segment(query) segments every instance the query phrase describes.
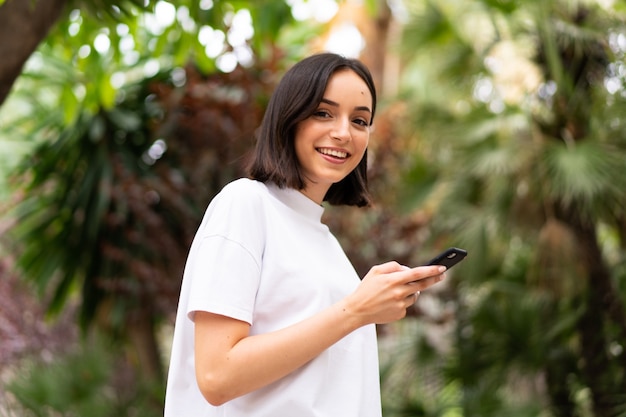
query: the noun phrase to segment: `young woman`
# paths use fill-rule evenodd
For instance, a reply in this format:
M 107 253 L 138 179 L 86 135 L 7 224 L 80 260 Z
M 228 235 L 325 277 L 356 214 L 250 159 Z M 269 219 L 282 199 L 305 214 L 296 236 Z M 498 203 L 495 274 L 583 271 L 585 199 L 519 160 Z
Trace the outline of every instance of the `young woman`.
M 393 261 L 373 267 L 361 281 L 340 246 L 321 219 L 324 203 L 366 206 L 370 203 L 366 173 L 367 148 L 376 105 L 376 93 L 370 73 L 361 62 L 326 52 L 303 59 L 287 72 L 275 90 L 258 133 L 256 150 L 250 169 L 250 178 L 236 180 L 225 187 L 210 204 L 191 247 L 184 275 L 172 349 L 165 408 L 165 417 L 381 417 L 381 409 L 375 324 L 402 319 L 421 292 L 443 278 L 444 267 L 435 266 L 408 268 Z

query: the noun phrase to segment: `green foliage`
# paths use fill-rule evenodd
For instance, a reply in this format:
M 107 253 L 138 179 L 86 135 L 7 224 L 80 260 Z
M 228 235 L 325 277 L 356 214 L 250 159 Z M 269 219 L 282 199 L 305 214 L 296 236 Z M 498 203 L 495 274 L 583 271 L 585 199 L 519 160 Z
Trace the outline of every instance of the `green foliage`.
M 427 187 L 406 197 L 406 206 L 427 207 L 433 214 L 430 226 L 434 243 L 446 242 L 469 249 L 469 258 L 452 272 L 452 284 L 446 299 L 455 306 L 455 341 L 453 349 L 434 348 L 441 365 L 440 387 L 456 387 L 460 415 L 616 416 L 626 382 L 623 370 L 626 320 L 622 275 L 626 230 L 623 226 L 626 191 L 624 134 L 617 114 L 626 114 L 624 75 L 614 69 L 625 67 L 624 50 L 614 39 L 623 39 L 626 29 L 617 8 L 607 12 L 591 2 L 514 2 L 469 0 L 461 2 L 416 2 L 403 41 L 406 70 L 401 97 L 406 101 L 408 128 L 419 144 L 413 167 L 406 175 L 406 188 Z M 424 392 L 416 388 L 406 401 L 417 415 L 428 415 Z M 433 361 L 422 357 L 414 366 L 428 369 Z M 614 237 L 613 241 L 595 239 L 599 230 Z M 613 300 L 610 309 L 597 295 Z
M 547 176 L 553 180 L 546 184 L 546 191 L 552 198 L 561 200 L 567 203 L 574 200 L 582 200 L 590 204 L 599 199 L 605 199 L 609 201 L 616 201 L 622 197 L 626 184 L 614 175 L 624 167 L 624 162 L 620 156 L 619 150 L 613 146 L 595 142 L 586 142 L 568 147 L 556 145 L 546 147 L 545 158 Z
M 94 325 L 121 340 L 143 338 L 137 347 L 144 379 L 163 377 L 154 330 L 158 321 L 175 310 L 186 252 L 208 201 L 223 184 L 239 174 L 241 156 L 249 146 L 267 96 L 267 88 L 260 76 L 273 83 L 273 71 L 281 71 L 287 57 L 276 43 L 293 22 L 288 5 L 282 1 L 270 1 L 257 9 L 257 3 L 240 1 L 200 2 L 156 2 L 145 6 L 134 1 L 70 10 L 67 20 L 61 22 L 31 58 L 3 109 L 1 138 L 14 137 L 32 149 L 13 172 L 10 183 L 16 193 L 9 215 L 16 225 L 6 234 L 23 276 L 35 284 L 50 313 L 61 311 L 69 298 L 80 298 L 80 323 L 85 331 Z M 235 43 L 227 34 L 239 18 L 245 37 Z M 236 66 L 227 68 L 222 61 L 232 58 L 238 52 Z M 307 37 L 315 30 L 311 25 L 300 36 Z
M 83 303 L 83 323 L 87 324 L 92 320 L 100 300 L 102 283 L 96 280 L 121 278 L 129 274 L 114 261 L 104 262 L 101 253 L 110 250 L 106 242 L 118 241 L 118 250 L 138 245 L 124 235 L 124 229 L 113 224 L 130 225 L 138 220 L 134 216 L 138 214 L 132 203 L 132 196 L 115 184 L 130 176 L 146 177 L 149 165 L 142 161 L 142 156 L 152 144 L 151 133 L 146 129 L 154 115 L 150 113 L 150 105 L 143 108 L 125 108 L 121 106 L 111 111 L 98 114 L 80 113 L 74 124 L 66 125 L 63 114 L 56 113 L 57 120 L 49 119 L 44 131 L 57 139 L 43 141 L 20 167 L 20 177 L 29 179 L 24 187 L 25 197 L 14 212 L 17 222 L 14 232 L 24 244 L 18 264 L 34 280 L 42 295 L 49 291 L 51 282 L 55 283 L 50 305 L 52 313 L 60 310 L 76 285 L 80 285 L 85 299 Z M 125 193 L 116 197 L 115 190 Z M 122 164 L 125 173 L 115 164 Z M 127 90 L 127 97 L 135 93 Z M 94 278 L 85 280 L 85 276 Z
M 376 127 L 381 144 L 371 170 L 386 195 L 388 184 L 404 178 L 400 204 L 405 212 L 420 208 L 426 215 L 403 229 L 397 214 L 374 209 L 366 217 L 344 216 L 350 229 L 371 229 L 373 239 L 352 241 L 368 255 L 415 252 L 415 230 L 425 226 L 434 246 L 458 245 L 470 249 L 469 259 L 449 273 L 448 286 L 441 294 L 442 323 L 399 329 L 398 349 L 383 357 L 383 390 L 386 416 L 612 416 L 625 412 L 614 405 L 603 414 L 594 410 L 601 388 L 611 404 L 623 404 L 626 330 L 623 320 L 626 268 L 624 216 L 626 181 L 623 170 L 626 161 L 624 7 L 619 1 L 607 12 L 590 2 L 453 0 L 405 2 L 410 19 L 403 32 L 400 98 L 408 111 L 393 115 L 394 128 Z M 317 29 L 307 24 L 295 25 L 285 1 L 216 1 L 212 4 L 188 0 L 144 3 L 132 0 L 119 5 L 102 1 L 70 12 L 30 61 L 10 101 L 3 108 L 3 134 L 33 145 L 35 151 L 24 160 L 14 184 L 22 193 L 14 233 L 22 254 L 18 263 L 57 310 L 69 296 L 83 297 L 82 324 L 98 323 L 122 333 L 139 312 L 154 318 L 172 307 L 187 245 L 203 208 L 213 192 L 236 173 L 236 164 L 260 116 L 268 92 L 260 81 L 280 72 L 287 56 L 299 56 Z M 49 412 L 76 415 L 124 415 L 111 391 L 108 369 L 92 358 L 74 358 L 61 366 L 26 373 L 34 383 L 17 382 L 15 393 L 36 416 Z M 244 20 L 249 12 L 254 34 L 242 44 L 230 44 L 227 35 L 238 12 Z M 593 322 L 603 366 L 587 366 L 590 334 L 580 327 L 584 321 Z M 231 72 L 219 68 L 240 46 L 254 57 Z M 75 363 L 84 373 L 73 367 L 73 379 L 61 373 Z M 449 342 L 441 344 L 430 338 L 434 333 Z M 51 384 L 63 380 L 67 389 Z M 512 80 L 503 77 L 514 67 Z M 368 1 L 370 11 L 379 3 Z
M 17 404 L 13 405 L 14 411 L 25 417 L 51 417 L 55 416 L 80 417 L 141 416 L 145 417 L 162 415 L 162 410 L 153 403 L 155 389 L 147 386 L 128 385 L 121 389 L 120 384 L 114 380 L 124 374 L 116 371 L 122 365 L 118 350 L 104 343 L 91 342 L 84 345 L 77 351 L 55 359 L 51 362 L 46 362 L 39 359 L 30 361 L 5 387 L 17 399 Z M 157 391 L 162 392 L 162 386 Z
M 218 60 L 240 49 L 249 51 L 251 61 L 240 63 L 236 73 L 241 73 L 243 65 L 262 67 L 262 61 L 279 71 L 280 67 L 277 40 L 293 21 L 288 4 L 282 1 L 265 1 L 262 6 L 246 1 L 218 1 L 210 4 L 192 1 L 143 3 L 133 1 L 114 3 L 103 2 L 72 10 L 31 58 L 7 106 L 3 134 L 21 138 L 35 149 L 20 165 L 13 184 L 25 194 L 13 213 L 18 222 L 12 232 L 20 252 L 18 263 L 28 278 L 35 282 L 42 296 L 50 297 L 51 313 L 63 308 L 66 299 L 79 291 L 82 295 L 82 324 L 88 326 L 107 299 L 116 299 L 105 320 L 111 328 L 123 329 L 125 313 L 141 306 L 156 315 L 172 303 L 177 286 L 172 278 L 180 276 L 186 248 L 205 202 L 233 168 L 203 167 L 215 177 L 195 179 L 189 149 L 195 144 L 177 133 L 184 128 L 175 105 L 187 99 L 185 116 L 191 116 L 195 105 L 205 105 L 188 93 L 198 82 L 187 77 L 203 78 L 210 72 L 220 74 Z M 207 101 L 222 108 L 223 118 L 217 118 L 211 135 L 233 135 L 227 112 L 234 116 L 247 104 L 231 105 L 232 97 L 206 97 Z M 248 123 L 234 122 L 249 132 L 258 115 L 257 104 L 263 102 L 263 89 L 251 87 L 245 78 L 237 75 L 247 96 L 258 95 L 248 106 Z M 228 32 L 233 27 L 236 14 L 248 12 L 252 20 L 244 43 L 229 44 Z M 216 145 L 194 155 L 219 151 L 225 157 L 223 138 L 213 138 Z M 186 181 L 198 181 L 207 193 L 188 192 Z M 222 41 L 222 47 L 208 54 L 207 48 Z M 168 148 L 166 157 L 155 163 Z M 231 152 L 242 152 L 234 145 Z

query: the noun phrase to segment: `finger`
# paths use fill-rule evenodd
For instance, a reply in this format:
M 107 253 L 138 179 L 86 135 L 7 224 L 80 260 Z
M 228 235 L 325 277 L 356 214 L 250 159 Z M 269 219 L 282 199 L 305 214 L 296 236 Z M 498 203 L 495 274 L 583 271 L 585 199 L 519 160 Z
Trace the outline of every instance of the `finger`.
M 417 290 L 419 291 L 413 291 L 406 296 L 407 299 L 416 298 L 421 294 L 421 291 Z
M 421 291 L 426 289 L 436 284 L 441 281 L 445 278 L 445 272 L 434 276 L 432 276 L 413 281 L 405 285 L 409 286 L 415 291 Z
M 385 274 L 397 272 L 402 271 L 410 270 L 411 269 L 401 265 L 395 261 L 391 261 L 383 264 L 376 265 L 372 267 L 372 271 L 379 274 Z
M 400 281 L 404 283 L 410 283 L 437 277 L 442 275 L 447 269 L 443 266 L 422 266 L 409 269 L 398 273 L 400 277 L 401 275 Z
M 406 308 L 408 308 L 414 304 L 415 304 L 420 294 L 420 291 L 418 291 L 412 293 L 406 297 Z

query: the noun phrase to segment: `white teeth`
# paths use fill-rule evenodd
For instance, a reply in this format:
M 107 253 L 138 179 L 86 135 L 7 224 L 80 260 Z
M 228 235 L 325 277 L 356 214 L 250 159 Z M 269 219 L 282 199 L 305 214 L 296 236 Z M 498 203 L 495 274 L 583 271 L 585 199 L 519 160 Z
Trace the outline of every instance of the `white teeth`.
M 349 155 L 345 152 L 343 152 L 335 150 L 322 148 L 318 150 L 320 151 L 319 152 L 323 154 L 339 158 L 345 158 Z

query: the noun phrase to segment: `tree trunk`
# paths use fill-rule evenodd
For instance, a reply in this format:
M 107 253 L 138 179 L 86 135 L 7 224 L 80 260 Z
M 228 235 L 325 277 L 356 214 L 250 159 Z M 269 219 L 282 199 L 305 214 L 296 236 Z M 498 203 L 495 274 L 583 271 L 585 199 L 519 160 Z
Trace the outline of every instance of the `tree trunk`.
M 570 372 L 574 370 L 576 366 L 570 366 L 570 361 L 565 361 L 562 359 L 558 361 L 550 361 L 546 364 L 545 375 L 545 380 L 549 398 L 550 398 L 551 408 L 554 417 L 570 417 L 574 416 L 576 407 L 573 401 L 569 388 L 565 382 Z
M 589 282 L 585 310 L 578 324 L 581 339 L 582 357 L 584 361 L 582 368 L 582 375 L 592 394 L 594 417 L 614 417 L 617 397 L 626 391 L 626 381 L 619 370 L 624 366 L 624 355 L 613 360 L 609 355 L 609 343 L 605 332 L 608 325 L 615 326 L 619 334 L 619 343 L 623 345 L 626 341 L 626 317 L 624 306 L 611 280 L 611 274 L 603 260 L 594 225 L 585 219 L 583 214 L 575 207 L 571 206 L 567 209 L 556 211 L 574 232 L 580 245 L 580 252 L 586 268 L 587 278 Z
M 386 1 L 378 1 L 377 11 L 377 15 L 369 17 L 369 19 L 361 23 L 359 28 L 363 35 L 367 46 L 363 53 L 362 60 L 369 68 L 378 92 L 381 96 L 385 88 L 385 67 L 388 57 L 388 44 L 389 32 L 392 21 L 392 16 L 391 11 Z
M 159 382 L 163 380 L 164 375 L 159 346 L 156 336 L 156 331 L 153 316 L 150 312 L 143 309 L 130 314 L 127 331 L 128 335 L 137 365 L 141 380 L 148 382 Z
M 388 41 L 393 21 L 393 17 L 390 9 L 385 0 L 377 0 L 376 14 L 372 15 L 364 4 L 357 2 L 342 2 L 339 11 L 331 23 L 332 27 L 340 27 L 346 24 L 355 26 L 362 36 L 367 47 L 361 53 L 359 57 L 370 71 L 379 97 L 383 93 L 385 81 L 385 66 L 389 60 L 390 55 L 388 45 Z M 324 43 L 328 41 L 329 31 L 326 36 L 318 39 L 316 48 L 322 48 Z
M 65 8 L 67 0 L 7 0 L 0 8 L 0 52 L 0 101 L 0 106 L 4 102 L 10 91 L 14 82 L 20 74 L 23 66 L 26 61 L 46 36 Z

